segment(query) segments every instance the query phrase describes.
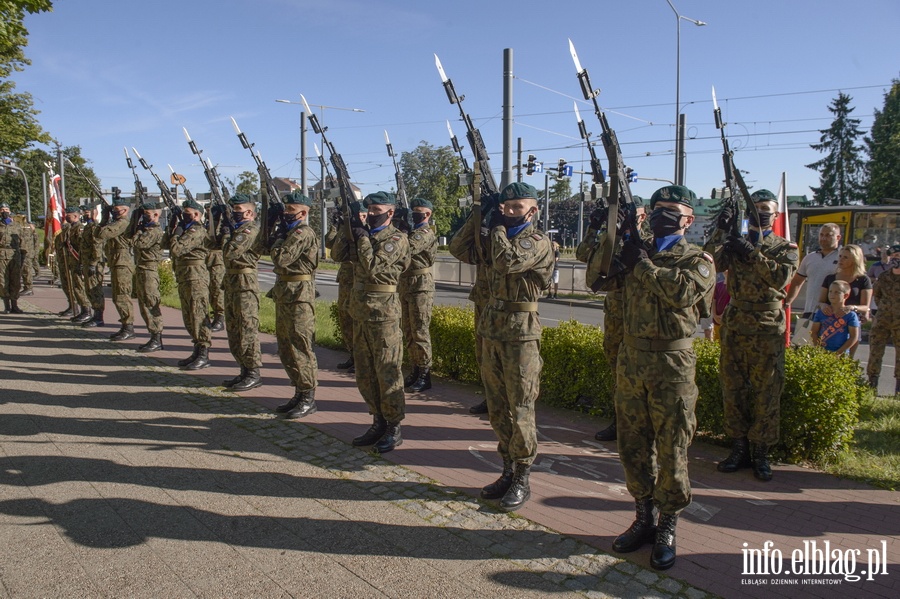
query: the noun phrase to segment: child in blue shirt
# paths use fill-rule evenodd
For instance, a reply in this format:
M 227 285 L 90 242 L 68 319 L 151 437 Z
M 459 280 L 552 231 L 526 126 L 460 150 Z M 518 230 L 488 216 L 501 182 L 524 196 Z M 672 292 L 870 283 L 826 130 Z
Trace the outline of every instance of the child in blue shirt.
M 858 344 L 860 336 L 860 320 L 858 314 L 845 306 L 845 302 L 850 296 L 850 285 L 844 281 L 836 280 L 829 286 L 828 293 L 829 302 L 832 308 L 832 315 L 825 315 L 820 309 L 814 314 L 811 334 L 814 344 L 824 348 L 828 351 L 844 355 L 849 353 L 851 349 Z

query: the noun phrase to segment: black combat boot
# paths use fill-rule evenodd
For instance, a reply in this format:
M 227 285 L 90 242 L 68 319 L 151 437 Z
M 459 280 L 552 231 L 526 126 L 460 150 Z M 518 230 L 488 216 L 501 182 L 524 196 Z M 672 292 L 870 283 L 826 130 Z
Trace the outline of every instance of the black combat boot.
M 298 403 L 290 409 L 285 412 L 284 418 L 289 419 L 302 418 L 317 412 L 317 408 L 314 397 L 315 389 L 299 391 L 295 393 L 295 399 L 299 398 Z
M 483 499 L 493 500 L 502 498 L 511 486 L 513 477 L 513 465 L 512 461 L 504 461 L 501 476 L 494 482 L 482 488 L 480 495 Z
M 197 354 L 195 359 L 184 367 L 183 369 L 192 371 L 207 368 L 210 364 L 208 356 L 208 347 L 202 346 L 198 346 Z
M 72 305 L 70 304 L 69 304 L 66 309 L 62 311 L 57 313 L 58 316 L 63 317 L 69 317 L 74 316 L 75 312 Z
M 246 376 L 238 382 L 230 387 L 230 391 L 240 392 L 249 390 L 261 386 L 262 384 L 259 368 L 253 367 L 255 368 L 248 368 Z
M 211 332 L 218 332 L 224 330 L 225 326 L 224 319 L 224 315 L 221 313 L 216 313 L 209 327 Z
M 876 375 L 872 374 L 874 375 L 869 375 L 868 380 L 868 385 L 872 388 L 876 390 L 876 396 L 879 383 L 879 375 Z
M 353 439 L 351 444 L 354 446 L 367 446 L 372 445 L 384 436 L 387 426 L 387 422 L 381 414 L 377 414 L 373 416 L 373 425 L 362 435 Z
M 514 511 L 523 505 L 530 497 L 529 476 L 530 466 L 526 464 L 516 463 L 514 466 L 513 477 L 510 486 L 500 501 L 499 508 L 505 511 Z
M 98 310 L 94 309 L 92 318 L 82 324 L 82 326 L 86 328 L 90 328 L 104 326 L 103 315 L 103 310 Z
M 248 369 L 244 366 L 240 366 L 240 374 L 230 379 L 227 379 L 222 382 L 223 387 L 230 388 L 239 383 L 246 377 L 248 373 Z
M 771 481 L 773 474 L 767 457 L 768 448 L 766 444 L 753 444 L 751 462 L 754 477 L 761 481 Z
M 10 299 L 9 302 L 10 306 L 9 309 L 9 313 L 14 314 L 22 314 L 25 312 L 19 308 L 17 304 L 17 299 Z
M 109 337 L 110 341 L 114 341 L 114 342 L 127 340 L 135 337 L 133 325 L 129 324 L 123 324 L 118 332 L 114 334 Z
M 617 422 L 615 414 L 611 423 L 609 426 L 595 434 L 595 439 L 599 441 L 605 441 L 603 442 L 613 441 L 617 440 Z
M 189 357 L 179 360 L 175 363 L 180 367 L 184 367 L 191 363 L 196 359 L 200 349 L 200 345 L 195 343 L 193 347 L 193 351 Z
M 655 542 L 652 549 L 650 561 L 651 566 L 657 570 L 665 570 L 671 568 L 675 561 L 676 555 L 676 546 L 675 533 L 678 516 L 677 514 L 660 514 L 658 524 L 656 528 Z
M 612 546 L 613 550 L 619 553 L 629 553 L 635 551 L 655 539 L 657 529 L 654 523 L 652 499 L 635 500 L 635 510 L 636 516 L 635 520 L 629 528 L 615 539 Z
M 161 337 L 161 333 L 152 333 L 149 341 L 146 343 L 138 347 L 136 351 L 142 353 L 149 353 L 165 349 L 164 348 Z
M 90 320 L 92 316 L 91 311 L 88 306 L 81 306 L 79 312 L 73 316 L 70 320 L 73 324 L 82 324 Z
M 383 454 L 391 451 L 402 444 L 401 429 L 400 422 L 388 422 L 386 426 L 385 432 L 375 445 L 374 449 Z
M 412 371 L 404 380 L 404 387 L 409 387 L 419 378 L 419 374 L 420 370 L 418 366 L 414 366 Z M 340 368 L 340 364 L 338 367 Z
M 743 468 L 751 467 L 749 442 L 746 437 L 734 439 L 732 450 L 730 455 L 724 460 L 717 465 L 717 470 L 724 473 L 731 473 Z
M 285 414 L 296 408 L 298 406 L 304 401 L 306 392 L 296 389 L 292 398 L 285 403 L 274 408 L 274 412 L 281 414 Z
M 480 403 L 474 406 L 470 407 L 469 412 L 471 414 L 487 414 L 488 412 L 487 404 L 486 399 Z
M 9 312 L 10 314 L 10 300 L 7 298 L 3 298 L 4 309 L 4 313 L 8 314 Z
M 336 368 L 344 370 L 350 369 L 354 369 L 354 360 L 352 354 L 347 360 L 336 365 Z
M 413 384 L 409 386 L 410 390 L 414 392 L 421 392 L 432 388 L 430 368 L 424 367 L 420 370 L 419 375 Z

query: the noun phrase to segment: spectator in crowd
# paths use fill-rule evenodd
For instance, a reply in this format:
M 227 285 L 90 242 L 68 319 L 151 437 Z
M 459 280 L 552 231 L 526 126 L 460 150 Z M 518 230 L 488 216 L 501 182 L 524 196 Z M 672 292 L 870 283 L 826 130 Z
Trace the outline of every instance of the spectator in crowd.
M 796 273 L 791 280 L 788 294 L 785 300 L 785 305 L 791 305 L 798 296 L 804 284 L 808 284 L 802 318 L 811 319 L 817 308 L 822 282 L 827 275 L 835 272 L 838 264 L 838 252 L 840 248 L 841 234 L 840 229 L 835 223 L 823 224 L 819 231 L 818 238 L 820 249 L 805 256 L 802 260 Z
M 886 345 L 892 340 L 896 348 L 900 335 L 900 244 L 895 244 L 890 249 L 891 255 L 890 270 L 880 275 L 874 286 L 874 299 L 880 306 L 874 321 L 869 339 L 870 350 L 867 371 L 870 386 L 877 389 Z M 895 378 L 900 372 L 900 352 L 895 352 L 896 356 L 895 369 Z M 900 393 L 900 378 L 896 378 L 895 393 Z
M 851 285 L 845 281 L 839 280 L 833 280 L 829 286 L 827 293 L 829 301 L 830 314 L 826 315 L 822 309 L 818 310 L 814 316 L 811 332 L 815 345 L 823 347 L 828 351 L 842 355 L 850 355 L 858 344 L 860 336 L 860 319 L 856 312 L 845 304 L 851 294 Z
M 847 282 L 850 287 L 850 295 L 845 304 L 858 313 L 860 321 L 864 323 L 869 320 L 869 310 L 873 295 L 873 288 L 871 280 L 865 273 L 866 268 L 865 259 L 860 247 L 856 245 L 848 245 L 840 250 L 836 272 L 825 277 L 819 297 L 819 308 L 826 316 L 830 316 L 832 310 L 829 299 L 829 290 L 831 283 L 836 280 Z M 856 346 L 850 352 L 851 357 L 855 356 Z

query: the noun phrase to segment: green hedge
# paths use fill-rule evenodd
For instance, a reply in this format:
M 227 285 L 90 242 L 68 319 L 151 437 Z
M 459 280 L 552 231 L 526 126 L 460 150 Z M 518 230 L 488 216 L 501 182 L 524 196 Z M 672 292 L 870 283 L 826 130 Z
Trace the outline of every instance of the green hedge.
M 774 456 L 792 461 L 817 460 L 835 455 L 849 444 L 857 421 L 860 402 L 872 393 L 863 380 L 857 362 L 812 347 L 790 348 L 786 351 L 786 382 L 781 401 L 781 441 L 773 450 Z M 613 378 L 602 350 L 603 332 L 597 327 L 569 321 L 543 331 L 541 352 L 544 360 L 540 401 L 557 407 L 571 408 L 585 404 L 585 398 L 592 399 L 591 412 L 609 417 L 614 412 L 610 394 Z M 438 375 L 475 383 L 480 380 L 474 354 L 474 313 L 470 307 L 435 306 L 432 321 L 433 371 Z M 724 439 L 722 394 L 718 376 L 719 346 L 716 342 L 699 339 L 693 344 L 697 355 L 696 379 L 700 393 L 696 409 L 699 435 Z

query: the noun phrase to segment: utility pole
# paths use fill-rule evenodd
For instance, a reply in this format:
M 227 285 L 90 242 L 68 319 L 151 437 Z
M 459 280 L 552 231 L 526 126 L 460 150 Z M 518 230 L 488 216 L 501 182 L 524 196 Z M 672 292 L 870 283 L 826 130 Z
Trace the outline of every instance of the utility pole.
M 510 47 L 503 51 L 504 62 L 503 85 L 503 167 L 500 186 L 501 190 L 513 180 L 512 170 L 513 134 L 513 51 Z

